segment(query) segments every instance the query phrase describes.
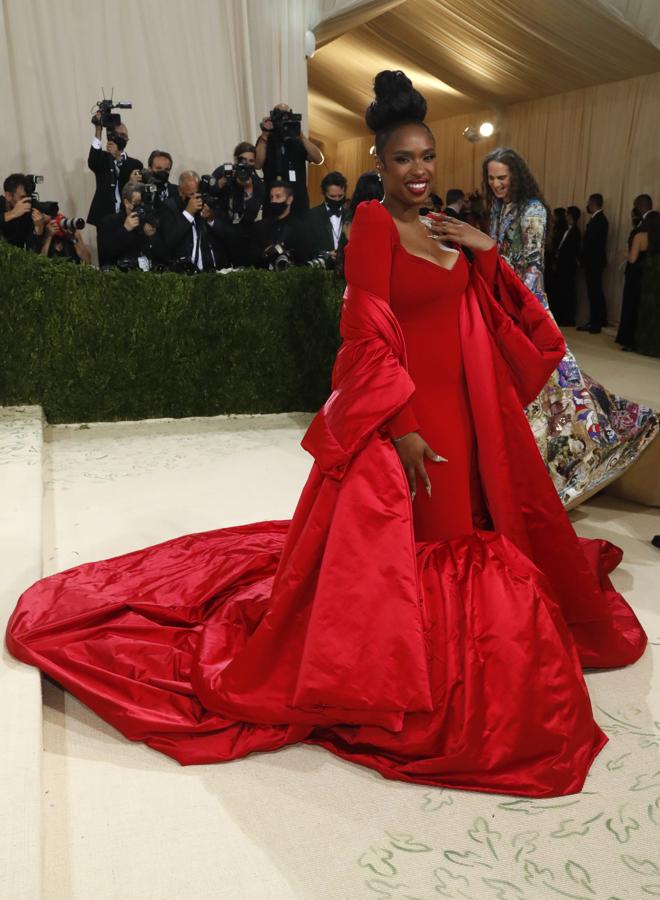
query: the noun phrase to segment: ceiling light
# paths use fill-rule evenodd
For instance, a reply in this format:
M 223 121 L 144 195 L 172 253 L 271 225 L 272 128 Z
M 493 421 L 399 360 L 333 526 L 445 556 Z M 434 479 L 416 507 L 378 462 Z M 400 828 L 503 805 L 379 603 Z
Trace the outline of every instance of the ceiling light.
M 493 135 L 495 129 L 493 123 L 486 121 L 479 126 L 479 132 L 480 136 L 485 138 L 490 137 Z
M 481 136 L 478 129 L 475 126 L 471 125 L 466 127 L 463 131 L 463 137 L 470 142 L 474 143 L 480 140 Z

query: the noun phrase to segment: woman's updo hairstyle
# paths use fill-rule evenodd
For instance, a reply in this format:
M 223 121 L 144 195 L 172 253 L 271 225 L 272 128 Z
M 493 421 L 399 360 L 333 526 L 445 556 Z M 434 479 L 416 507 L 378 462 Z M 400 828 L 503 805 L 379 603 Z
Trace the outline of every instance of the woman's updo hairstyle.
M 365 119 L 367 126 L 375 135 L 375 153 L 380 157 L 391 135 L 399 128 L 405 125 L 414 124 L 424 127 L 432 138 L 432 133 L 424 121 L 427 111 L 427 103 L 421 93 L 414 88 L 412 82 L 402 71 L 382 70 L 376 77 L 373 84 L 375 98 L 366 110 Z

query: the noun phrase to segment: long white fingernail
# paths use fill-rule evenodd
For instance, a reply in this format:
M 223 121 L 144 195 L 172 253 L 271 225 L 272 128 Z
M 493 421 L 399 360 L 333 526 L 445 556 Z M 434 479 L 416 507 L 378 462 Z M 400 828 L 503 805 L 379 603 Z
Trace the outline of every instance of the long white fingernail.
M 411 496 L 411 502 L 414 501 L 416 492 L 414 491 L 412 491 Z
M 434 456 L 434 461 L 439 462 L 446 462 L 449 460 L 448 459 L 436 454 L 435 458 Z

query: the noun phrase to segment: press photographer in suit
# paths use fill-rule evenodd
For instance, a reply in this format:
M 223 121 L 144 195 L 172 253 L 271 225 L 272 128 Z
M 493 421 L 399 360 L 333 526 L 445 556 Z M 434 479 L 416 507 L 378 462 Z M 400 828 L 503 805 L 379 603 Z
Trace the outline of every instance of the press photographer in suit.
M 87 219 L 88 223 L 97 226 L 105 216 L 119 212 L 121 207 L 121 190 L 131 179 L 132 173 L 143 168 L 142 161 L 128 156 L 125 149 L 129 139 L 126 125 L 122 123 L 115 124 L 109 132 L 105 151 L 102 147 L 102 114 L 100 110 L 93 117 L 95 133 L 89 152 L 88 167 L 95 173 L 96 187 Z M 103 266 L 103 261 L 100 257 L 98 262 Z
M 323 254 L 328 254 L 332 259 L 336 259 L 338 249 L 343 242 L 343 224 L 346 210 L 345 206 L 346 200 L 347 181 L 344 175 L 336 170 L 327 174 L 320 183 L 324 198 L 323 203 L 310 209 L 304 216 L 304 228 L 308 259 L 318 258 Z
M 598 193 L 590 195 L 587 204 L 587 210 L 591 217 L 585 228 L 583 239 L 581 260 L 584 269 L 590 310 L 589 320 L 586 324 L 579 326 L 577 330 L 592 333 L 599 333 L 604 325 L 608 325 L 606 303 L 602 285 L 603 274 L 607 264 L 607 242 L 609 223 L 603 211 L 603 196 Z
M 294 189 L 292 185 L 283 182 L 275 184 L 270 191 L 269 202 L 264 219 L 254 226 L 252 245 L 254 266 L 274 270 L 281 270 L 293 265 L 303 265 L 307 259 L 306 244 L 304 237 L 304 217 L 293 215 Z
M 263 171 L 266 195 L 269 196 L 271 187 L 277 183 L 285 182 L 292 186 L 294 194 L 292 213 L 295 214 L 306 211 L 309 207 L 309 199 L 307 187 L 307 162 L 320 166 L 325 161 L 321 151 L 301 130 L 301 114 L 294 114 L 288 105 L 280 103 L 260 123 L 261 132 L 256 144 L 256 167 Z
M 156 149 L 151 152 L 148 159 L 147 167 L 151 176 L 150 181 L 157 186 L 156 202 L 156 206 L 170 199 L 174 199 L 178 194 L 177 186 L 169 181 L 173 164 L 173 159 L 169 152 Z
M 264 183 L 256 173 L 256 147 L 248 142 L 241 142 L 235 147 L 233 155 L 233 164 L 228 163 L 216 168 L 212 174 L 218 180 L 216 185 L 220 202 L 218 206 L 218 214 L 225 224 L 249 226 L 262 218 L 265 195 Z
M 148 271 L 155 268 L 164 268 L 168 262 L 167 252 L 160 233 L 157 217 L 143 206 L 143 194 L 144 188 L 140 183 L 130 182 L 122 189 L 122 211 L 105 216 L 98 228 L 99 255 L 105 259 L 104 268 L 116 266 L 123 271 L 137 270 Z
M 191 274 L 223 268 L 231 263 L 226 244 L 226 226 L 216 216 L 217 197 L 201 193 L 201 178 L 195 171 L 184 171 L 179 178 L 177 197 L 169 200 L 160 206 L 161 229 L 171 269 Z

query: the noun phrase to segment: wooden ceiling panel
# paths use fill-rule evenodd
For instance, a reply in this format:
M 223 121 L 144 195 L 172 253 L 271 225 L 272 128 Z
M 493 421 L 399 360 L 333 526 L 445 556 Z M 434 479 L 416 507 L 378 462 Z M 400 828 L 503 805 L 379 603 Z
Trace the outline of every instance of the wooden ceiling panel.
M 362 116 L 371 98 L 372 77 L 383 68 L 402 68 L 427 97 L 430 118 L 435 120 L 486 107 L 498 107 L 602 83 L 660 71 L 660 50 L 617 16 L 609 13 L 599 0 L 408 0 L 326 45 L 309 61 L 310 128 L 339 140 L 365 133 Z

